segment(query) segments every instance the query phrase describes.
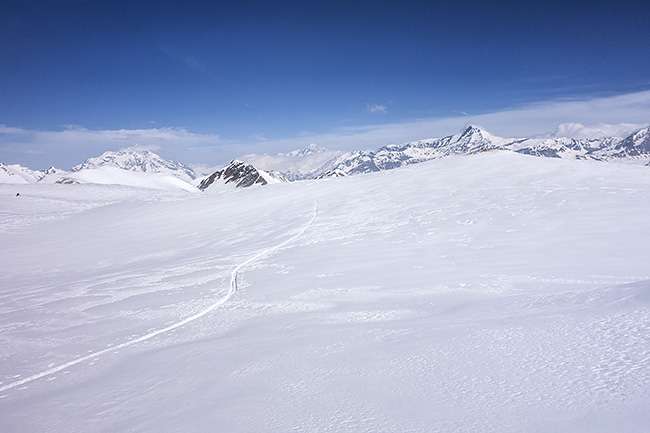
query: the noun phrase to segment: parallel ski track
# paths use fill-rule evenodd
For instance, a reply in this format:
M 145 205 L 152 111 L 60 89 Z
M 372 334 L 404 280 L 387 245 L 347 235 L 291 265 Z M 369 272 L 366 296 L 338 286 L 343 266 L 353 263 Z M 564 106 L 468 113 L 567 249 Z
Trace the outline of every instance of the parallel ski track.
M 185 325 L 198 319 L 204 316 L 223 305 L 234 295 L 238 288 L 237 278 L 241 269 L 264 256 L 269 255 L 303 235 L 310 227 L 318 216 L 318 203 L 314 201 L 314 207 L 313 214 L 309 222 L 302 228 L 300 232 L 288 239 L 270 248 L 264 250 L 236 266 L 232 272 L 228 291 L 224 296 L 208 307 L 180 321 L 161 329 L 156 330 L 137 338 L 124 343 L 101 350 L 47 370 L 5 385 L 0 385 L 0 392 L 14 388 L 61 371 L 80 363 L 100 357 L 107 354 L 142 342 Z

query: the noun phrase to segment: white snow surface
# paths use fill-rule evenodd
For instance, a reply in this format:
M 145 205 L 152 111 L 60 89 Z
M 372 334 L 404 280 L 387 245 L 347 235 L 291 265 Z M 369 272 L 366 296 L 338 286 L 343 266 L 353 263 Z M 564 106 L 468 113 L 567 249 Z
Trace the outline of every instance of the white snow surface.
M 642 166 L 530 157 L 505 150 L 458 156 L 360 176 L 287 183 L 201 194 L 115 185 L 21 185 L 21 197 L 15 197 L 15 185 L 0 184 L 0 243 L 4 252 L 0 265 L 0 430 L 4 433 L 36 431 L 133 432 L 647 432 L 650 421 L 650 225 L 650 171 Z
M 67 174 L 64 178 L 74 180 L 80 183 L 84 183 L 108 185 L 119 185 L 158 189 L 179 189 L 198 192 L 198 189 L 189 183 L 175 176 L 161 173 L 145 173 L 126 170 L 110 166 L 101 166 L 94 169 L 85 169 Z
M 41 173 L 32 170 L 17 164 L 7 165 L 0 163 L 0 183 L 19 184 L 33 183 L 38 181 Z

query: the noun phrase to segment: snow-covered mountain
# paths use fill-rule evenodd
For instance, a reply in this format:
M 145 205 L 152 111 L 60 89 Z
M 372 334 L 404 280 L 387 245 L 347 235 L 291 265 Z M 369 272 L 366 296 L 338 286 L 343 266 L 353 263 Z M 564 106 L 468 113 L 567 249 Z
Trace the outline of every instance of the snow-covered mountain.
M 45 170 L 40 170 L 40 171 L 43 175 L 39 181 L 43 181 L 50 178 L 57 178 L 69 174 L 69 172 L 65 170 L 59 169 L 52 166 L 51 167 Z
M 73 172 L 89 169 L 94 169 L 107 166 L 114 167 L 135 172 L 152 173 L 159 173 L 175 176 L 187 182 L 192 182 L 196 177 L 195 173 L 191 168 L 180 163 L 165 159 L 154 153 L 148 150 L 136 146 L 116 151 L 108 151 L 97 157 L 91 158 L 80 164 L 72 168 Z
M 19 165 L 5 165 L 0 162 L 0 183 L 28 184 L 32 183 L 49 184 L 90 184 L 119 185 L 145 188 L 196 191 L 196 187 L 191 184 L 194 174 L 192 170 L 181 164 L 166 160 L 152 152 L 135 147 L 115 152 L 106 152 L 99 157 L 89 159 L 85 162 L 73 168 L 70 172 L 52 167 L 48 169 L 36 171 Z
M 248 162 L 261 169 L 270 172 L 279 173 L 281 177 L 290 181 L 303 179 L 314 178 L 322 173 L 321 166 L 344 153 L 340 151 L 325 149 L 315 144 L 311 144 L 303 149 L 275 155 L 261 154 L 251 154 L 243 156 L 241 159 Z
M 314 143 L 313 143 L 300 150 L 296 150 L 285 153 L 278 154 L 279 156 L 298 157 L 306 157 L 329 152 L 329 150 L 321 147 Z
M 45 170 L 33 170 L 17 164 L 7 165 L 0 163 L 0 183 L 12 183 L 19 184 L 36 183 L 55 176 L 62 176 L 68 173 L 67 172 L 53 167 Z
M 0 182 L 5 183 L 20 184 L 33 183 L 37 181 L 36 172 L 25 167 L 23 167 L 17 164 L 11 165 L 6 165 L 0 162 Z
M 238 188 L 249 187 L 255 185 L 265 185 L 271 183 L 279 183 L 285 181 L 281 177 L 257 168 L 251 164 L 245 163 L 239 160 L 233 160 L 229 165 L 215 172 L 200 182 L 198 188 L 205 191 L 208 188 L 214 189 L 224 186 L 233 186 Z
M 476 126 L 469 126 L 458 134 L 441 138 L 415 141 L 399 145 L 391 144 L 374 151 L 357 151 L 338 156 L 329 161 L 319 169 L 317 178 L 347 175 L 386 170 L 402 166 L 460 154 L 468 154 L 495 149 L 505 149 L 529 155 L 570 159 L 587 159 L 607 161 L 617 161 L 641 164 L 648 164 L 650 160 L 650 128 L 645 128 L 627 137 L 620 138 L 614 137 L 595 139 L 553 138 L 545 139 L 521 138 L 505 138 L 496 136 Z

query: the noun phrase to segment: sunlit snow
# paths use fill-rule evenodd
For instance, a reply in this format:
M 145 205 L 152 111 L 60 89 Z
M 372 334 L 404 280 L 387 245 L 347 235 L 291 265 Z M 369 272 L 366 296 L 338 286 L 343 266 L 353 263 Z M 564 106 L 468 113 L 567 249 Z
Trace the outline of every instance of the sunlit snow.
M 0 223 L 0 432 L 105 432 L 646 432 L 650 423 L 650 197 L 650 169 L 640 166 L 529 157 L 504 150 L 461 156 L 365 175 L 206 192 L 108 185 L 0 184 Z

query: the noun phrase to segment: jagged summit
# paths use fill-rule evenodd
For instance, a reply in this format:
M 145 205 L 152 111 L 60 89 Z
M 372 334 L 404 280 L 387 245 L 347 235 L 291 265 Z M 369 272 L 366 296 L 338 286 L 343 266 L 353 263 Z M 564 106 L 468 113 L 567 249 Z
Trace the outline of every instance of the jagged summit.
M 505 149 L 534 156 L 628 162 L 646 165 L 650 163 L 650 128 L 644 128 L 625 138 L 612 137 L 597 139 L 551 138 L 553 139 L 506 138 L 495 136 L 478 126 L 470 125 L 457 134 L 441 138 L 414 141 L 398 145 L 393 144 L 382 147 L 373 152 L 352 152 L 329 161 L 321 167 L 316 177 L 324 177 L 357 174 L 390 169 L 454 155 L 466 155 L 496 149 Z
M 489 135 L 489 133 L 479 126 L 475 125 L 468 125 L 459 135 L 463 137 L 471 137 L 478 134 L 479 135 Z
M 466 128 L 459 134 L 452 136 L 452 139 L 458 137 L 455 141 L 471 144 L 475 145 L 479 143 L 487 143 L 491 144 L 498 143 L 504 140 L 504 138 L 494 135 L 490 133 L 481 127 L 473 125 L 471 125 Z
M 95 158 L 91 158 L 80 164 L 72 168 L 72 172 L 88 169 L 93 169 L 101 167 L 109 166 L 136 172 L 155 173 L 162 173 L 176 176 L 188 182 L 196 178 L 194 171 L 190 168 L 180 163 L 164 159 L 155 153 L 136 146 L 114 151 L 108 151 Z
M 209 187 L 213 188 L 225 185 L 237 187 L 237 188 L 248 187 L 255 185 L 265 185 L 271 183 L 278 183 L 284 180 L 268 172 L 256 168 L 252 165 L 239 160 L 233 160 L 229 165 L 215 172 L 200 182 L 198 188 L 203 191 Z

